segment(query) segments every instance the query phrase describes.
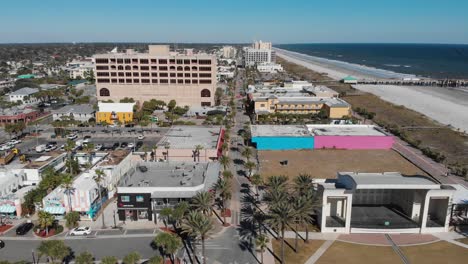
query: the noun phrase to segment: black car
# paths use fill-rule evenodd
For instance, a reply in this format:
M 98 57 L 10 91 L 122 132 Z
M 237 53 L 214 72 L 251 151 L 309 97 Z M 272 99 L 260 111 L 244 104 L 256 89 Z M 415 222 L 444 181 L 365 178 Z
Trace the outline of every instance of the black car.
M 32 229 L 34 225 L 31 223 L 24 223 L 20 225 L 16 230 L 16 234 L 19 235 L 25 235 L 27 233 Z
M 126 142 L 122 142 L 120 145 L 121 148 L 126 148 L 128 145 L 128 143 Z
M 92 137 L 90 135 L 86 135 L 85 137 L 84 135 L 84 139 L 90 139 Z
M 120 145 L 119 143 L 114 143 L 112 147 L 111 148 L 112 150 L 116 150 Z
M 4 248 L 5 246 L 5 242 L 2 240 L 0 240 L 0 249 Z

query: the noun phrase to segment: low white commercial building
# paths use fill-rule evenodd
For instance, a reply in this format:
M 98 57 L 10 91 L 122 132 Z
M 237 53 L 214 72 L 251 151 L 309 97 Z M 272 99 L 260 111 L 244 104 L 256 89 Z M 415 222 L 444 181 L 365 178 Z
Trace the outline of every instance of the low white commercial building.
M 453 186 L 439 184 L 424 176 L 405 176 L 395 172 L 379 173 L 369 173 L 339 172 L 336 180 L 324 180 L 318 183 L 318 189 L 322 204 L 318 212 L 318 222 L 322 232 L 329 233 L 427 233 L 448 232 L 452 197 L 455 191 Z
M 49 152 L 24 164 L 19 163 L 17 159 L 5 166 L 8 170 L 22 178 L 22 183 L 25 185 L 37 185 L 42 179 L 42 173 L 49 167 L 55 168 L 53 169 L 57 171 L 62 170 L 65 166 L 66 158 L 67 154 L 54 151 L 53 152 Z
M 70 78 L 75 79 L 82 78 L 80 79 L 85 79 L 87 74 L 93 71 L 94 71 L 95 64 L 94 62 L 94 58 L 87 58 L 89 59 L 77 60 L 73 60 L 72 62 L 68 63 L 67 64 L 68 69 L 70 74 Z
M 53 120 L 74 120 L 78 121 L 85 122 L 89 121 L 91 118 L 95 119 L 95 111 L 92 105 L 86 104 L 82 104 L 78 105 L 67 105 L 59 109 L 55 110 L 52 111 L 53 115 Z
M 35 94 L 39 92 L 39 89 L 35 88 L 24 87 L 9 94 L 9 101 L 12 102 L 16 102 L 21 101 L 25 104 L 29 104 L 34 103 L 38 101 L 38 99 L 33 96 Z
M 270 73 L 283 72 L 283 68 L 281 64 L 271 63 L 259 63 L 261 64 L 257 64 L 257 70 L 262 73 Z

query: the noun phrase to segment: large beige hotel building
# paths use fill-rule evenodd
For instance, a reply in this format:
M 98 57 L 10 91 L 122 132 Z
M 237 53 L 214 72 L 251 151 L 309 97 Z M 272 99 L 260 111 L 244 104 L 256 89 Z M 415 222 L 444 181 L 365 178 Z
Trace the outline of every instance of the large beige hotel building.
M 98 54 L 94 56 L 96 64 L 95 69 L 97 92 L 97 100 L 112 100 L 116 102 L 126 97 L 133 98 L 141 103 L 153 99 L 162 100 L 168 102 L 173 99 L 180 105 L 197 106 L 207 106 L 214 105 L 214 97 L 216 86 L 216 72 L 217 66 L 215 56 L 204 54 L 193 54 L 189 52 L 185 54 L 170 52 L 169 45 L 149 45 L 149 53 L 138 53 L 130 49 L 123 53 L 112 52 L 105 54 Z

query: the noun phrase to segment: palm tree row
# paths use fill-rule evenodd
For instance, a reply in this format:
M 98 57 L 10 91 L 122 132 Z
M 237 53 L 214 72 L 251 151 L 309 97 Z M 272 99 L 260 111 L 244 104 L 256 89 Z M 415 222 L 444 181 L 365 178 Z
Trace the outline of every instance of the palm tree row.
M 296 234 L 294 250 L 298 252 L 298 227 L 304 227 L 306 232 L 305 243 L 308 243 L 308 229 L 309 225 L 313 220 L 312 216 L 316 207 L 318 206 L 318 202 L 311 175 L 303 174 L 295 178 L 293 184 L 289 184 L 287 176 L 273 176 L 269 178 L 266 183 L 266 191 L 264 195 L 264 201 L 268 208 L 266 215 L 266 223 L 276 231 L 281 242 L 281 252 L 280 254 L 281 262 L 284 263 L 284 246 L 285 232 L 288 226 L 293 226 Z M 262 184 L 261 177 L 255 175 L 255 183 L 252 183 L 257 186 Z

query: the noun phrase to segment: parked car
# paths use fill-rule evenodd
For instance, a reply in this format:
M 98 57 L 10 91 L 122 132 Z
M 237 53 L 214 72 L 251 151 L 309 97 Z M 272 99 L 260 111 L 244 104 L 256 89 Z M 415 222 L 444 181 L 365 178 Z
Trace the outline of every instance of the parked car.
M 5 242 L 2 240 L 0 240 L 0 249 L 4 248 L 5 246 Z
M 24 235 L 30 231 L 33 227 L 35 225 L 31 224 L 33 223 L 28 222 L 21 224 L 16 230 L 16 234 L 19 235 Z
M 57 147 L 56 145 L 47 145 L 45 149 L 46 152 L 49 152 L 54 150 L 58 148 Z
M 72 236 L 79 235 L 90 235 L 91 233 L 91 228 L 89 227 L 79 227 L 75 228 L 70 231 L 70 235 Z
M 129 143 L 127 147 L 127 148 L 132 149 L 136 146 L 135 145 L 134 143 Z
M 84 139 L 90 139 L 92 137 L 90 135 L 86 135 L 85 137 L 84 135 Z
M 73 140 L 77 138 L 78 136 L 75 134 L 69 134 L 68 136 L 67 134 L 67 139 L 69 139 Z
M 136 138 L 139 140 L 143 140 L 145 138 L 144 135 L 140 135 Z
M 21 143 L 22 141 L 21 140 L 13 139 L 9 141 L 9 144 L 15 145 Z
M 120 145 L 121 148 L 126 148 L 128 145 L 128 143 L 126 142 L 122 142 Z
M 44 144 L 36 146 L 35 150 L 36 150 L 37 153 L 41 153 L 45 151 L 46 150 L 46 146 L 47 145 Z
M 120 144 L 116 142 L 116 144 L 115 142 L 111 148 L 113 150 L 117 149 L 120 145 Z
M 98 151 L 102 149 L 103 147 L 103 145 L 102 144 L 99 144 L 95 145 L 94 151 Z

